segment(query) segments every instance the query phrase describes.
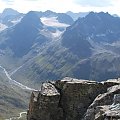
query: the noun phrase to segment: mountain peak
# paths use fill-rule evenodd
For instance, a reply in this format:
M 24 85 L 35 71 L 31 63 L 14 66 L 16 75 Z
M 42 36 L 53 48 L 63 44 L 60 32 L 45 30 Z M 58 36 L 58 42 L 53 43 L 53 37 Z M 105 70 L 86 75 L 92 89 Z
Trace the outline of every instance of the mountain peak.
M 81 12 L 75 13 L 71 11 L 69 11 L 65 13 L 73 18 L 73 20 L 77 20 L 78 18 L 82 18 L 86 16 L 86 14 L 87 16 L 89 12 Z
M 45 17 L 51 17 L 52 15 L 52 17 L 57 15 L 58 14 L 50 10 L 48 10 L 43 13 Z
M 19 13 L 19 12 L 11 8 L 8 8 L 4 9 L 2 13 L 2 17 L 5 17 L 9 15 L 18 15 Z
M 28 12 L 26 15 L 25 15 L 21 21 L 21 23 L 22 23 L 26 25 L 31 25 L 37 27 L 42 28 L 43 25 L 36 13 L 33 11 Z
M 88 36 L 100 34 L 108 34 L 108 32 L 112 31 L 116 32 L 120 31 L 120 18 L 116 17 L 113 16 L 108 13 L 100 12 L 98 13 L 94 12 L 90 12 L 87 16 L 83 18 L 79 18 L 70 28 L 72 29 L 76 29 L 78 32 Z
M 54 13 L 56 13 L 50 10 L 47 10 L 43 13 L 51 13 L 49 14 Z
M 107 12 L 106 13 L 104 12 L 99 12 L 99 13 L 91 11 L 86 17 L 86 18 L 93 17 L 94 17 L 94 18 L 99 16 L 100 17 L 114 17 L 112 16 Z

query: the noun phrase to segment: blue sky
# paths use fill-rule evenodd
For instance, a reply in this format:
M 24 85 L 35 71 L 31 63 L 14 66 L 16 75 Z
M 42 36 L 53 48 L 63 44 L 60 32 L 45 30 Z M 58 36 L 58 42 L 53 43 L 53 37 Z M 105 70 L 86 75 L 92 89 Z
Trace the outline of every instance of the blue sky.
M 0 12 L 4 11 L 3 10 L 3 9 L 8 8 L 12 8 L 18 10 L 19 12 L 23 12 L 25 13 L 31 10 L 40 11 L 53 10 L 51 11 L 62 12 L 70 11 L 77 12 L 83 12 L 94 11 L 98 12 L 102 11 L 111 13 L 112 14 L 116 14 L 120 15 L 120 10 L 119 8 L 120 4 L 120 0 L 0 0 Z

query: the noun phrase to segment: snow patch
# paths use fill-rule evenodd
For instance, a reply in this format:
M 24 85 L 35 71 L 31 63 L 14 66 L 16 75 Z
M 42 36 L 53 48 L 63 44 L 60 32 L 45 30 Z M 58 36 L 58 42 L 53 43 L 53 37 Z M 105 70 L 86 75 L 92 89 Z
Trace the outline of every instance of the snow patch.
M 20 17 L 20 18 L 12 20 L 11 22 L 15 25 L 20 22 L 23 17 Z
M 0 24 L 0 32 L 6 29 L 7 28 L 9 28 L 7 26 L 1 23 Z
M 58 37 L 64 32 L 62 32 L 58 30 L 55 31 L 57 32 L 52 33 L 53 37 Z
M 106 34 L 98 34 L 95 36 L 100 37 L 101 36 L 102 37 L 106 36 Z
M 43 18 L 40 18 L 42 23 L 47 26 L 54 27 L 65 27 L 65 28 L 69 26 L 71 25 L 69 25 L 64 23 L 60 23 L 57 19 L 57 17 L 48 17 L 50 18 L 46 17 L 41 17 Z

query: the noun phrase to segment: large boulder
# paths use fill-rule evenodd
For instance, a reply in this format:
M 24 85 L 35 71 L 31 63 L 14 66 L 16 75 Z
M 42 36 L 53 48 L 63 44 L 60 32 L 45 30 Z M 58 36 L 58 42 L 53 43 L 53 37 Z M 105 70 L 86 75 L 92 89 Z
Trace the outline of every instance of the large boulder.
M 64 115 L 61 114 L 63 113 L 61 108 L 59 107 L 60 95 L 57 90 L 52 84 L 48 83 L 43 83 L 42 88 L 41 86 L 41 91 L 35 91 L 32 93 L 30 102 L 29 107 L 27 118 L 29 120 L 59 120 L 63 119 L 60 117 Z
M 99 94 L 103 91 L 105 91 L 104 84 L 95 82 L 95 81 L 84 80 L 80 80 L 71 78 L 66 78 L 64 79 L 56 82 L 56 86 L 60 89 L 61 93 L 61 100 L 60 102 L 64 112 L 64 116 L 65 120 L 80 120 L 80 119 L 86 111 L 89 106 L 98 94 Z
M 115 85 L 117 86 L 113 86 L 107 89 L 109 90 L 105 93 L 98 95 L 91 105 L 89 107 L 83 119 L 84 120 L 111 120 L 109 119 L 113 120 L 117 120 L 120 119 L 120 85 Z

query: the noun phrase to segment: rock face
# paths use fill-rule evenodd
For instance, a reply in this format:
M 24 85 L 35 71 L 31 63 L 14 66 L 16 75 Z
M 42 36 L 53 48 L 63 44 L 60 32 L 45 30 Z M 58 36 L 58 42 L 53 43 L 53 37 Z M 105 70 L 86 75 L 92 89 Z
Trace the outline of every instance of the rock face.
M 85 120 L 105 120 L 103 119 L 107 120 L 111 120 L 109 119 L 114 120 L 112 119 L 116 120 L 120 119 L 120 85 L 115 85 L 117 86 L 113 86 L 109 88 L 108 88 L 107 92 L 102 94 L 98 95 L 94 101 L 89 107 L 86 113 L 84 118 L 82 119 Z
M 59 108 L 60 95 L 53 85 L 49 83 L 44 83 L 42 86 L 41 91 L 34 91 L 31 96 L 30 105 L 29 104 L 28 118 L 26 119 L 31 120 L 58 120 L 63 119 L 60 117 L 64 116 L 61 114 L 63 113 L 61 108 Z
M 60 102 L 64 112 L 64 116 L 65 120 L 79 120 L 82 116 L 88 107 L 97 95 L 101 91 L 104 89 L 103 86 L 103 84 L 94 82 L 94 81 L 81 80 L 66 78 L 66 79 L 59 81 L 56 82 L 56 86 L 61 89 L 61 96 L 62 94 L 61 100 Z
M 70 78 L 65 78 L 65 79 L 54 82 L 43 83 L 42 88 L 41 86 L 41 91 L 35 91 L 32 93 L 28 112 L 27 119 L 30 120 L 102 120 L 102 118 L 108 118 L 111 116 L 113 116 L 117 118 L 120 117 L 119 110 L 118 111 L 119 106 L 120 88 L 119 81 L 113 80 L 115 81 L 109 81 L 101 83 L 100 83 L 93 81 L 85 80 L 81 80 Z M 118 113 L 119 114 L 114 114 L 117 112 L 112 111 L 113 109 L 117 111 Z M 106 107 L 103 105 L 107 105 Z M 107 111 L 109 110 L 110 112 Z

